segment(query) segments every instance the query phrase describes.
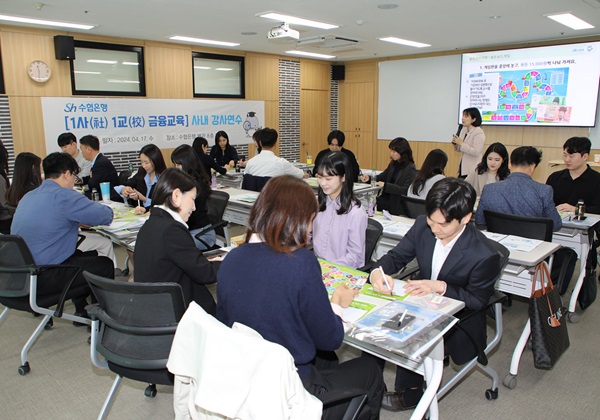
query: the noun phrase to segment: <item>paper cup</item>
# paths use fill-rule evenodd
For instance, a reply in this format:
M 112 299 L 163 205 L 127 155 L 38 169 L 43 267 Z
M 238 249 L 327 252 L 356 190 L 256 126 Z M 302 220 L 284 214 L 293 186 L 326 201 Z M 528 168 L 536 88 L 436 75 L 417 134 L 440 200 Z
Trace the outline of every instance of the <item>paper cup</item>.
M 110 200 L 110 183 L 108 182 L 102 182 L 104 183 L 100 183 L 100 188 L 103 202 L 109 202 Z

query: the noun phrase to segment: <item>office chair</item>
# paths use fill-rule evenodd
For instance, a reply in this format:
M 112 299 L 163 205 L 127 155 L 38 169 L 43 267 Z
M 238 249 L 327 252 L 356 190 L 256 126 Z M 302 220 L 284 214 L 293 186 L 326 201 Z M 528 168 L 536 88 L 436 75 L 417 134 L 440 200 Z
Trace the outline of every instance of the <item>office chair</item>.
M 91 320 L 77 316 L 63 313 L 64 303 L 68 299 L 89 294 L 88 286 L 81 286 L 71 287 L 74 280 L 82 272 L 80 267 L 65 265 L 36 265 L 32 255 L 26 243 L 21 237 L 12 235 L 0 235 L 0 303 L 6 307 L 0 316 L 0 324 L 7 318 L 11 309 L 33 313 L 35 315 L 43 315 L 42 319 L 22 349 L 21 354 L 21 364 L 18 368 L 19 375 L 25 375 L 30 372 L 30 365 L 28 361 L 28 353 L 34 343 L 44 330 L 50 330 L 53 325 L 53 317 L 61 318 L 89 325 Z M 64 288 L 60 293 L 37 295 L 37 288 L 38 276 L 45 271 L 58 270 L 64 270 L 65 284 Z M 54 310 L 49 308 L 56 305 Z
M 263 176 L 256 176 L 248 174 L 244 174 L 241 188 L 247 190 L 255 191 L 258 192 L 262 191 L 263 188 L 271 177 Z
M 128 169 L 124 170 L 123 170 L 118 173 L 119 185 L 123 185 L 132 175 L 132 171 L 131 171 Z
M 381 237 L 383 233 L 383 226 L 376 220 L 369 217 L 366 231 L 365 250 L 365 268 L 371 262 L 372 256 Z
M 204 241 L 200 239 L 204 234 L 214 229 L 217 235 L 221 239 L 226 247 L 229 245 L 229 233 L 227 228 L 228 222 L 222 219 L 230 198 L 229 194 L 225 192 L 217 190 L 213 190 L 207 201 L 208 218 L 211 224 L 198 232 L 195 236 L 207 249 L 212 249 Z
M 342 420 L 355 419 L 366 399 L 366 395 L 355 391 L 335 393 L 330 392 L 322 396 L 312 396 L 304 387 L 295 367 L 293 358 L 287 349 L 278 344 L 267 341 L 254 330 L 236 322 L 231 329 L 211 316 L 193 301 L 178 325 L 169 357 L 168 368 L 175 376 L 174 403 L 175 417 L 179 419 L 188 418 L 198 418 L 320 419 L 322 405 L 351 400 Z
M 438 389 L 437 398 L 440 399 L 444 396 L 467 375 L 476 368 L 480 369 L 492 379 L 492 386 L 485 391 L 485 396 L 487 400 L 497 399 L 498 395 L 498 384 L 499 380 L 498 373 L 488 365 L 487 355 L 491 353 L 499 344 L 503 334 L 502 303 L 507 297 L 502 292 L 495 290 L 485 306 L 478 311 L 472 312 L 466 316 L 461 318 L 454 328 L 459 328 L 465 333 L 473 345 L 477 350 L 477 356 L 468 362 L 445 383 Z M 474 316 L 482 312 L 490 314 L 490 307 L 493 314 L 495 330 L 494 336 L 487 344 L 485 348 L 481 348 L 467 331 L 462 328 L 463 323 Z M 508 261 L 509 253 L 508 249 L 501 244 L 495 241 L 489 240 L 490 245 L 501 255 L 494 283 L 498 281 Z
M 173 385 L 173 377 L 166 369 L 167 360 L 177 325 L 185 310 L 183 291 L 178 283 L 145 283 L 116 281 L 92 274 L 88 272 L 83 272 L 98 302 L 86 308 L 92 320 L 92 329 L 90 355 L 93 365 L 102 368 L 108 368 L 117 375 L 97 419 L 106 419 L 123 377 L 151 384 L 145 390 L 145 396 L 152 397 L 156 395 L 156 384 Z M 102 355 L 105 360 L 99 359 L 98 354 Z
M 522 216 L 496 212 L 488 210 L 483 210 L 484 216 L 486 222 L 487 230 L 491 232 L 510 235 L 515 235 L 527 238 L 542 240 L 548 242 L 552 242 L 553 223 L 552 219 L 543 217 Z
M 425 199 L 414 198 L 403 195 L 401 197 L 401 201 L 404 208 L 404 211 L 407 216 L 412 219 L 416 219 L 418 216 L 426 214 L 425 205 Z

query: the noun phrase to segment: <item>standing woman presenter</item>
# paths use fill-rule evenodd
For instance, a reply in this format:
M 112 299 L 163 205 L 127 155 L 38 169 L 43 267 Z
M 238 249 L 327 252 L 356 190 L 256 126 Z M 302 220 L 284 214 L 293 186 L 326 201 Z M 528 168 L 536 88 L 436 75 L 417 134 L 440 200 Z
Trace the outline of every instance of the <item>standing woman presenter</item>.
M 481 162 L 485 139 L 485 135 L 483 130 L 481 129 L 482 119 L 480 111 L 476 108 L 468 108 L 463 111 L 462 118 L 462 127 L 457 134 L 453 136 L 452 142 L 455 151 L 461 153 L 461 160 L 459 164 L 459 177 L 464 178 Z

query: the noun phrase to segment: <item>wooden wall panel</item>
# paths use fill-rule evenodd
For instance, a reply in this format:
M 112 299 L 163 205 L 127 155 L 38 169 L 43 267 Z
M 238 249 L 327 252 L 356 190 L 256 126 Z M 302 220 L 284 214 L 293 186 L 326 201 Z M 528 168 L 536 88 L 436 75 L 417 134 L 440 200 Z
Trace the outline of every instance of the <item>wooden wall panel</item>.
M 363 61 L 357 62 L 345 63 L 345 77 L 344 82 L 354 83 L 359 82 L 375 82 L 377 79 L 377 68 L 378 64 L 374 61 Z
M 26 151 L 31 152 L 41 157 L 46 156 L 46 149 L 42 113 L 41 101 L 39 97 L 9 97 L 9 104 L 11 115 L 11 121 L 15 154 Z
M 44 32 L 26 33 L 9 31 L 0 27 L 4 78 L 4 82 L 7 95 L 32 96 L 71 96 L 69 61 L 56 60 L 54 54 L 53 33 Z M 42 83 L 32 81 L 27 74 L 27 67 L 33 60 L 43 60 L 49 65 L 52 75 L 49 81 Z
M 329 112 L 329 91 L 319 90 L 308 90 L 302 89 L 300 92 L 300 161 L 304 162 L 308 154 L 312 155 L 314 159 L 319 151 L 326 147 L 326 138 L 330 131 Z
M 147 97 L 152 98 L 177 99 L 189 99 L 193 98 L 193 84 L 192 65 L 191 48 L 178 48 L 159 46 L 145 46 L 144 51 Z
M 331 66 L 329 62 L 320 62 L 302 59 L 300 62 L 300 88 L 305 89 L 329 91 L 330 87 L 330 78 Z
M 245 80 L 246 88 L 246 99 L 251 100 L 263 100 L 278 101 L 279 97 L 279 86 L 278 57 L 250 53 L 246 56 L 245 63 L 245 70 L 246 76 Z

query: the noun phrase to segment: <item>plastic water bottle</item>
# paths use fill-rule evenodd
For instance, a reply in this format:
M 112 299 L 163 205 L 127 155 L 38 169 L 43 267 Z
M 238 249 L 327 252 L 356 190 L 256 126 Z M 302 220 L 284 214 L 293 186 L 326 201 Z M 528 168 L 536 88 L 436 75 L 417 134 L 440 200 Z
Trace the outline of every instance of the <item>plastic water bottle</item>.
M 92 201 L 96 201 L 96 202 L 100 200 L 99 194 L 97 189 L 95 188 L 93 188 L 91 193 Z
M 216 175 L 213 171 L 211 178 L 211 188 L 216 188 L 217 186 L 217 180 Z
M 369 194 L 368 200 L 368 204 L 367 213 L 368 217 L 373 217 L 375 213 L 376 201 L 375 195 L 373 194 Z
M 376 170 L 377 169 L 373 168 L 371 174 L 371 186 L 375 187 L 376 185 L 376 179 L 377 173 L 376 175 Z
M 129 163 L 128 170 L 129 171 L 131 175 L 130 174 L 130 178 L 134 176 L 134 168 L 132 163 Z

